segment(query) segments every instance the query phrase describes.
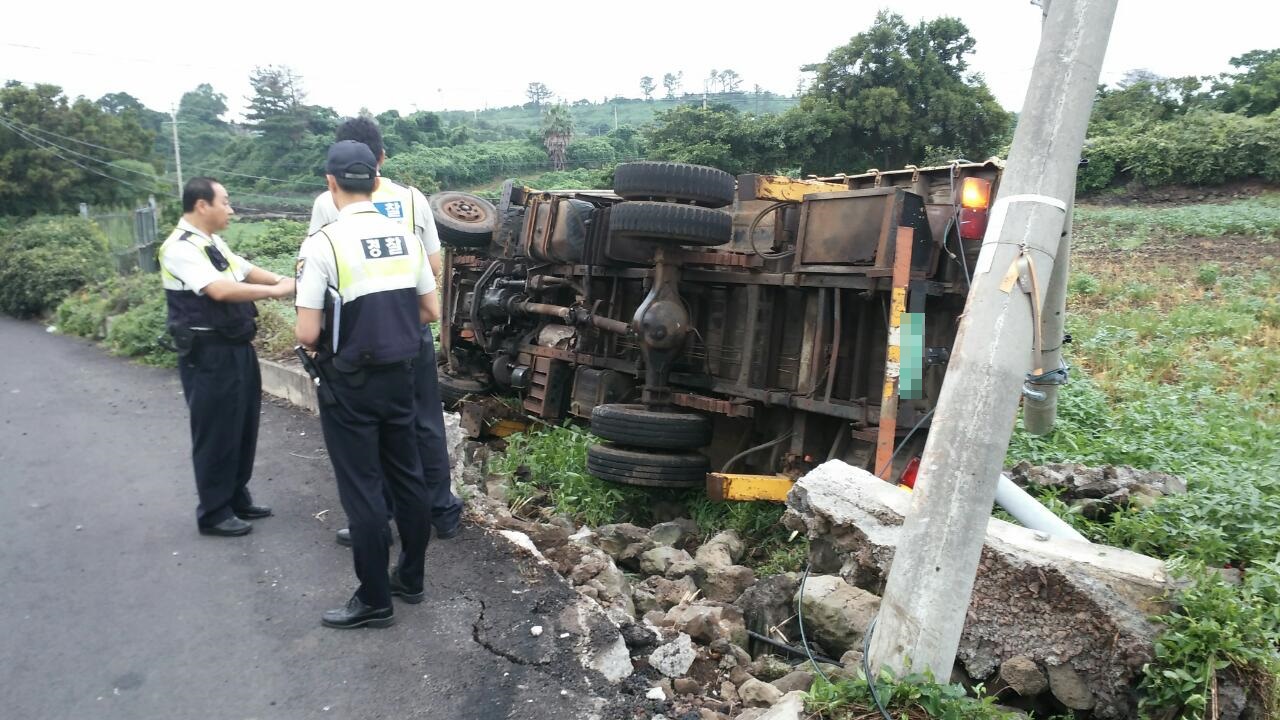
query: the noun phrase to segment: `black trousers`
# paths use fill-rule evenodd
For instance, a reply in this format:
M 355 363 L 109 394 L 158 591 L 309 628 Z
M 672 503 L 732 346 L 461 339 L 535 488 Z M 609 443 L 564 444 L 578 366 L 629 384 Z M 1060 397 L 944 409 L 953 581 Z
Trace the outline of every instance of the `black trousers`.
M 250 343 L 228 344 L 197 339 L 191 351 L 180 359 L 179 371 L 185 398 L 189 408 L 194 472 L 199 500 L 196 513 L 198 525 L 205 527 L 215 525 L 231 517 L 234 509 L 252 505 L 252 499 L 247 486 L 252 474 L 259 427 L 261 396 L 261 379 L 256 353 Z
M 451 532 L 460 522 L 463 504 L 452 492 L 449 460 L 441 400 L 438 387 L 436 357 L 433 341 L 429 326 L 424 328 L 420 351 L 415 361 L 415 379 L 417 423 L 417 444 L 424 477 L 429 493 L 431 523 L 439 533 Z
M 401 580 L 411 589 L 422 588 L 429 533 L 429 500 L 415 443 L 414 370 L 408 362 L 367 369 L 349 376 L 324 363 L 324 379 L 333 391 L 334 404 L 321 404 L 320 413 L 322 427 L 351 536 L 354 567 L 360 585 L 356 593 L 363 603 L 378 609 L 391 606 L 388 578 L 388 548 L 391 540 L 385 491 L 389 495 L 401 543 L 399 571 Z

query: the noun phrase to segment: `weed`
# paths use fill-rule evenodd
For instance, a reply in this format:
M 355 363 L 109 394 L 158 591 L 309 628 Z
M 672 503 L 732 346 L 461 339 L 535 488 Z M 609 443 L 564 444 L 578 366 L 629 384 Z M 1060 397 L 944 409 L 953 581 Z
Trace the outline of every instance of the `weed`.
M 1197 270 L 1197 281 L 1200 286 L 1207 288 L 1212 287 L 1217 284 L 1220 272 L 1220 267 L 1215 263 L 1204 263 Z
M 948 720 L 1013 720 L 1021 715 L 997 708 L 994 697 L 983 694 L 980 685 L 977 689 L 978 697 L 969 697 L 962 686 L 937 684 L 929 675 L 912 675 L 896 680 L 886 672 L 882 672 L 875 682 L 877 696 L 894 718 L 938 718 Z M 812 716 L 826 720 L 852 720 L 877 716 L 867 680 L 860 675 L 857 679 L 842 680 L 833 683 L 820 678 L 816 679 L 808 695 L 805 708 Z

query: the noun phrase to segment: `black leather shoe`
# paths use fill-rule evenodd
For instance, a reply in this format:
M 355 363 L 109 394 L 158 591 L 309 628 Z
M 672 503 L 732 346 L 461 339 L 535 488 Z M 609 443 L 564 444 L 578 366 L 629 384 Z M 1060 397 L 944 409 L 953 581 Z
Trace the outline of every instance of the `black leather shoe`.
M 425 594 L 424 590 L 420 588 L 416 591 L 414 591 L 404 584 L 400 578 L 398 572 L 398 568 L 393 568 L 389 574 L 389 578 L 390 592 L 392 596 L 399 597 L 405 602 L 411 604 L 419 604 L 424 600 Z
M 212 526 L 200 526 L 199 529 L 200 534 L 206 535 L 227 537 L 242 536 L 252 532 L 253 526 L 237 517 L 231 516 L 225 520 Z
M 243 520 L 249 520 L 265 518 L 274 515 L 272 510 L 269 506 L 255 505 L 251 505 L 241 508 L 233 509 L 235 516 Z
M 379 608 L 371 608 L 360 600 L 357 596 L 353 595 L 345 607 L 324 612 L 322 616 L 322 625 L 329 627 L 343 629 L 366 627 L 388 627 L 395 623 L 393 607 Z
M 457 536 L 461 529 L 461 523 L 459 522 L 450 528 L 445 530 L 436 529 L 435 534 L 436 539 L 441 540 L 446 540 L 451 539 Z
M 352 546 L 352 541 L 349 528 L 343 528 L 336 532 L 335 540 L 340 545 L 348 547 Z M 393 541 L 389 536 L 388 543 L 388 547 L 392 546 Z

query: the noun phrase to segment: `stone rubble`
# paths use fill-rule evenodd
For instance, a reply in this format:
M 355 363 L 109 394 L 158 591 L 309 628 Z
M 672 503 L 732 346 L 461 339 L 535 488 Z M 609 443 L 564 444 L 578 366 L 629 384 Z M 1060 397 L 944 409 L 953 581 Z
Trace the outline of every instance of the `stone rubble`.
M 700 528 L 676 506 L 663 509 L 660 522 L 649 528 L 626 523 L 580 529 L 564 518 L 540 516 L 535 520 L 516 517 L 495 496 L 505 496 L 503 479 L 484 473 L 489 448 L 469 441 L 455 448 L 454 480 L 473 518 L 505 534 L 523 552 L 557 570 L 581 597 L 548 632 L 580 647 L 583 663 L 653 707 L 648 717 L 708 720 L 797 720 L 804 716 L 803 701 L 816 676 L 807 661 L 784 657 L 748 636 L 747 629 L 798 647 L 796 608 L 799 601 L 812 652 L 840 663 L 819 666 L 836 679 L 860 675 L 865 631 L 876 614 L 910 496 L 867 473 L 833 460 L 799 479 L 789 498 L 784 524 L 809 536 L 810 570 L 801 595 L 799 572 L 760 578 L 742 562 L 747 548 L 738 533 L 727 530 L 705 540 Z M 1133 716 L 1142 664 L 1151 659 L 1156 627 L 1146 618 L 1165 609 L 1160 599 L 1171 586 L 1160 561 L 1114 548 L 1064 541 L 1043 541 L 1027 529 L 991 520 L 957 661 L 965 681 L 982 682 L 1002 692 L 1001 700 L 1028 709 L 1076 709 L 1100 720 Z M 1019 466 L 1009 472 L 1016 483 L 1058 488 L 1063 499 L 1099 516 L 1187 489 L 1178 477 L 1117 467 L 1090 468 L 1065 463 L 1041 467 Z

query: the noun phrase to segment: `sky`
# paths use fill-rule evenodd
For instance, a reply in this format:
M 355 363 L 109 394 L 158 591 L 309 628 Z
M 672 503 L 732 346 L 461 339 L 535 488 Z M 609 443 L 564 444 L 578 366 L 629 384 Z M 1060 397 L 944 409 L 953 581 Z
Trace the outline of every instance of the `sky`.
M 792 95 L 802 77 L 800 66 L 820 60 L 872 23 L 878 9 L 893 10 L 912 23 L 945 15 L 961 18 L 977 42 L 970 69 L 982 74 L 999 102 L 1009 110 L 1020 110 L 1038 45 L 1041 11 L 1027 0 L 881 0 L 877 2 L 812 0 L 801 4 L 651 0 L 643 4 L 562 0 L 544 5 L 493 0 L 485 4 L 398 3 L 358 5 L 345 16 L 339 4 L 325 12 L 319 3 L 220 1 L 179 3 L 145 0 L 117 3 L 65 0 L 53 7 L 34 2 L 7 3 L 0 26 L 0 79 L 59 84 L 70 96 L 128 92 L 156 110 L 169 110 L 186 91 L 205 81 L 227 97 L 232 119 L 238 119 L 250 92 L 248 77 L 254 66 L 287 65 L 301 76 L 308 101 L 350 116 L 361 110 L 470 110 L 521 104 L 529 82 L 544 82 L 560 99 L 601 101 L 611 96 L 640 97 L 640 77 L 652 76 L 661 95 L 663 73 L 683 72 L 683 91 L 700 92 L 711 70 L 734 69 L 743 79 L 742 87 Z M 1217 0 L 1209 5 L 1181 0 L 1120 0 L 1100 81 L 1113 85 L 1135 68 L 1165 76 L 1210 75 L 1230 70 L 1229 59 L 1251 50 L 1280 47 L 1280 4 L 1264 0 Z

